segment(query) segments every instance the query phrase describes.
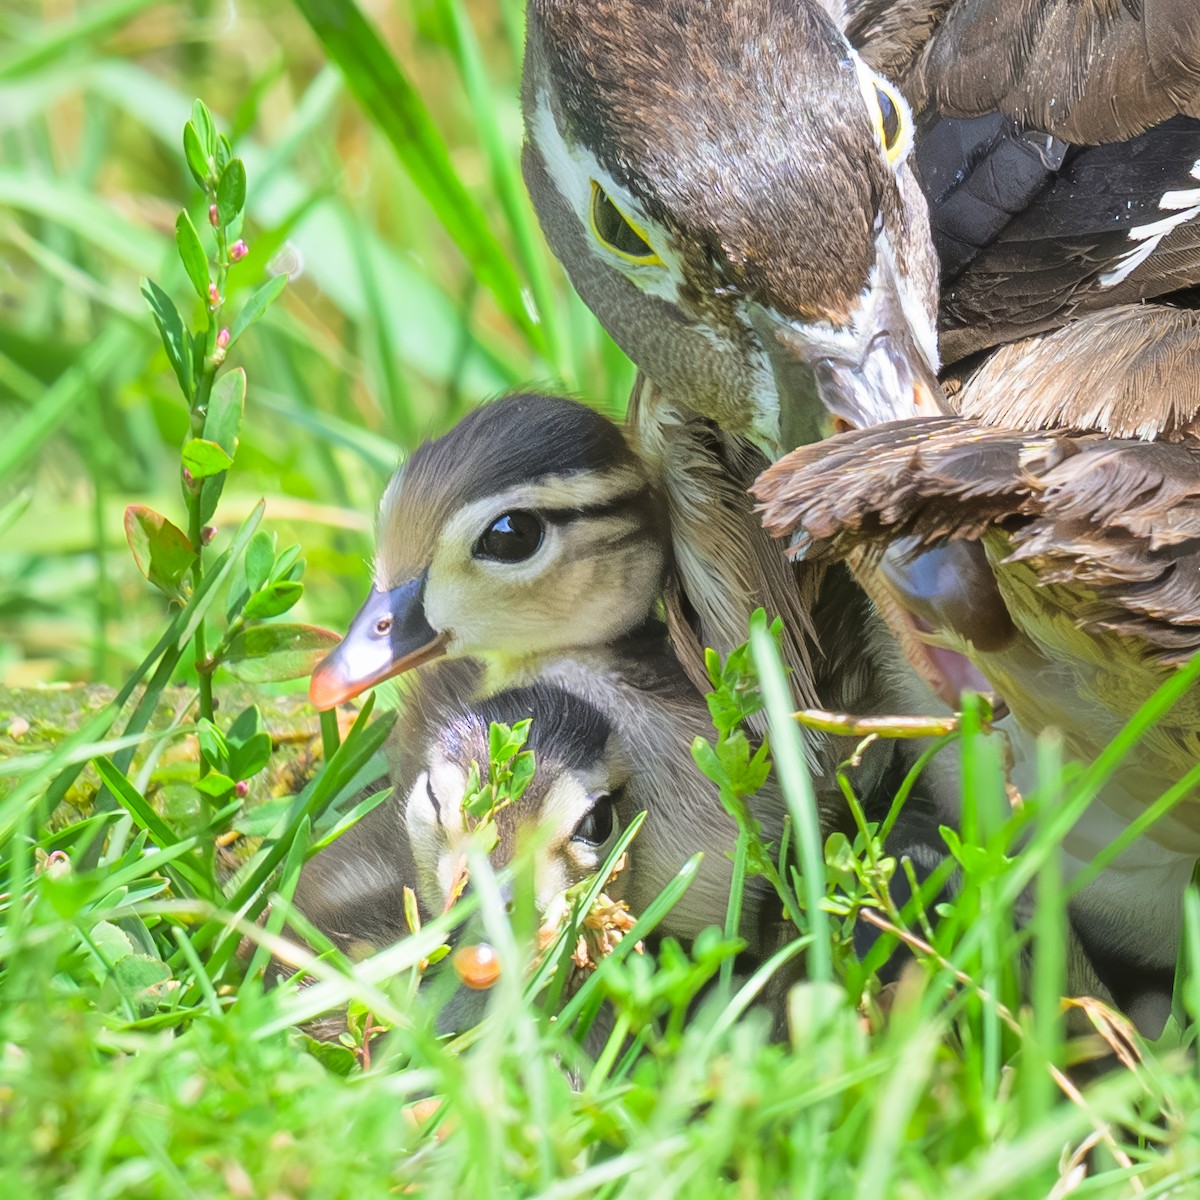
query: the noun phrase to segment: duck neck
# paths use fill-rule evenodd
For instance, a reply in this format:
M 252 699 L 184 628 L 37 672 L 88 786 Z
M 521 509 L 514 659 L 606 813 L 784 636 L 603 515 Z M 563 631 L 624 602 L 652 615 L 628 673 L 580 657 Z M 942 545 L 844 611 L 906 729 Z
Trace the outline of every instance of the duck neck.
M 818 649 L 811 616 L 825 568 L 808 564 L 794 565 L 785 558 L 785 546 L 765 533 L 746 489 L 768 462 L 748 440 L 720 431 L 663 392 L 641 381 L 630 404 L 630 418 L 642 453 L 667 500 L 678 592 L 673 609 L 672 634 L 684 623 L 692 628 L 693 652 L 675 642 L 689 672 L 703 686 L 703 650 L 710 647 L 724 656 L 747 640 L 750 615 L 759 607 L 784 621 L 783 657 L 798 705 L 816 704 L 813 661 Z

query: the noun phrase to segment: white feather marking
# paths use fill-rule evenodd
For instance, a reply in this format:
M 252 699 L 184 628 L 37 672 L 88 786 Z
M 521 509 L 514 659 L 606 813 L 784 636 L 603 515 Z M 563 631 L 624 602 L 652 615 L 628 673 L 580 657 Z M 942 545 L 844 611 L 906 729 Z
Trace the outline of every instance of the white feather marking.
M 1172 211 L 1172 215 L 1156 221 L 1132 227 L 1127 234 L 1129 240 L 1142 243 L 1121 256 L 1116 267 L 1099 278 L 1100 287 L 1108 288 L 1122 282 L 1145 262 L 1157 249 L 1162 239 L 1174 230 L 1200 216 L 1200 188 L 1171 190 L 1164 193 L 1159 203 L 1159 209 Z M 1200 180 L 1200 160 L 1196 160 L 1189 173 L 1192 178 Z

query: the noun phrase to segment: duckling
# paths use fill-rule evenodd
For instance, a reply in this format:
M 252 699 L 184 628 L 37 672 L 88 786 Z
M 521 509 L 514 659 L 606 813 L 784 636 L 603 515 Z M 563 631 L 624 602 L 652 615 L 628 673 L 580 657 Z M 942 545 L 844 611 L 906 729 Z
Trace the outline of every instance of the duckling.
M 727 906 L 733 866 L 724 853 L 733 843 L 735 827 L 690 756 L 693 740 L 713 735 L 706 704 L 681 667 L 655 609 L 669 577 L 670 557 L 667 523 L 646 471 L 617 426 L 583 404 L 555 397 L 527 394 L 501 398 L 471 413 L 446 435 L 417 449 L 388 487 L 381 504 L 374 588 L 343 640 L 313 673 L 309 694 L 317 707 L 328 708 L 378 682 L 438 658 L 480 661 L 474 698 L 532 684 L 561 688 L 605 715 L 639 780 L 632 791 L 652 803 L 652 815 L 639 839 L 638 880 L 646 895 L 658 894 L 695 848 L 711 849 L 681 908 L 690 933 L 698 932 Z M 768 786 L 754 804 L 768 840 L 780 835 L 785 806 L 777 790 Z M 843 805 L 830 775 L 824 794 L 826 824 L 840 818 Z M 757 920 L 751 898 L 748 927 Z
M 543 913 L 554 897 L 600 868 L 620 831 L 643 806 L 653 808 L 656 796 L 644 794 L 646 776 L 634 773 L 608 720 L 594 707 L 559 686 L 538 682 L 472 701 L 460 694 L 461 673 L 433 668 L 406 704 L 392 775 L 402 799 L 380 805 L 303 868 L 294 900 L 301 911 L 344 950 L 361 943 L 379 948 L 407 934 L 402 888 L 411 886 L 426 920 L 440 914 L 454 900 L 453 885 L 469 831 L 462 807 L 472 763 L 487 773 L 490 724 L 532 720 L 525 748 L 534 756 L 535 772 L 519 802 L 496 813 L 498 841 L 490 859 L 498 871 L 509 864 L 529 827 L 549 828 L 537 862 L 536 899 Z M 614 886 L 619 890 L 636 879 L 636 869 L 623 872 Z M 629 893 L 636 907 L 649 901 L 635 885 Z M 652 821 L 646 842 L 657 833 Z

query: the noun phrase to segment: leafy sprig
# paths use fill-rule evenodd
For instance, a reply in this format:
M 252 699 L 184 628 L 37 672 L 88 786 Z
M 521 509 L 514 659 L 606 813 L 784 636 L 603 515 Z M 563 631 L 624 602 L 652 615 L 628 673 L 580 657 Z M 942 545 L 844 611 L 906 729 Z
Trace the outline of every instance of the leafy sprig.
M 249 253 L 243 233 L 247 195 L 247 171 L 202 101 L 197 100 L 183 133 L 183 151 L 190 172 L 203 193 L 208 232 L 204 237 L 185 208 L 175 222 L 175 243 L 183 270 L 204 309 L 200 326 L 190 329 L 169 294 L 153 280 L 144 279 L 141 286 L 188 410 L 190 431 L 180 453 L 180 482 L 187 518 L 185 531 L 162 514 L 140 504 L 128 507 L 125 517 L 126 534 L 138 569 L 170 600 L 184 606 L 204 590 L 230 581 L 225 627 L 210 650 L 208 621 L 202 613 L 186 626 L 181 646 L 190 641 L 198 679 L 201 728 L 201 791 L 213 801 L 225 801 L 246 777 L 245 766 L 219 739 L 237 738 L 237 721 L 222 735 L 215 722 L 213 674 L 220 664 L 248 683 L 303 677 L 336 640 L 335 635 L 312 626 L 262 623 L 289 611 L 303 595 L 303 563 L 298 545 L 277 552 L 275 536 L 256 528 L 262 514 L 261 504 L 235 540 L 236 553 L 220 555 L 210 576 L 205 551 L 218 532 L 211 523 L 236 456 L 248 385 L 244 369 L 225 370 L 229 353 L 250 326 L 261 318 L 286 285 L 286 275 L 275 275 L 253 293 L 227 327 L 224 323 L 231 272 Z

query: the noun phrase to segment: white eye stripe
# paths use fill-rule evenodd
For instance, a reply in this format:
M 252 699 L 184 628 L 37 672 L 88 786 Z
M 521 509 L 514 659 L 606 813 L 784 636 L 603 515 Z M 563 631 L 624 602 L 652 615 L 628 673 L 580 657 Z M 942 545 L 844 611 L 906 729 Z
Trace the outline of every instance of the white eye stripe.
M 547 91 L 543 89 L 537 96 L 529 122 L 531 140 L 544 160 L 547 176 L 578 220 L 589 253 L 623 274 L 642 291 L 672 304 L 679 303 L 678 278 L 683 271 L 665 231 L 641 213 L 633 198 L 585 147 L 568 144 L 557 126 Z M 592 183 L 598 184 L 618 208 L 633 219 L 660 262 L 653 265 L 641 264 L 618 255 L 601 244 L 591 232 Z

